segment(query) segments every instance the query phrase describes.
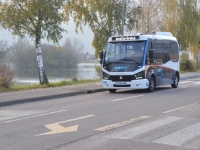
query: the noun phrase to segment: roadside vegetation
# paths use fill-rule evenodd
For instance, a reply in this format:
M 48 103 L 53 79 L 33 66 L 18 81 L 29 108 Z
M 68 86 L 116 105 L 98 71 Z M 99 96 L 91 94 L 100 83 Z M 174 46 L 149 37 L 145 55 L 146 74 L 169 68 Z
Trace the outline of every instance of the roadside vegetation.
M 52 82 L 51 84 L 51 82 L 47 84 L 42 84 L 41 86 L 41 84 L 25 85 L 20 85 L 17 83 L 12 83 L 12 86 L 6 87 L 4 85 L 0 86 L 0 92 L 9 92 L 13 91 L 28 90 L 38 89 L 45 88 L 49 88 L 62 86 L 75 85 L 88 83 L 101 81 L 99 80 L 101 79 L 87 80 L 79 80 L 76 78 L 72 78 L 71 80 L 65 81 L 64 80 L 59 82 L 54 82 L 56 83 Z
M 181 73 L 188 72 L 196 72 L 200 71 L 200 62 L 199 62 L 195 60 L 190 60 L 188 55 L 184 55 L 184 53 L 181 57 L 180 66 L 180 71 Z

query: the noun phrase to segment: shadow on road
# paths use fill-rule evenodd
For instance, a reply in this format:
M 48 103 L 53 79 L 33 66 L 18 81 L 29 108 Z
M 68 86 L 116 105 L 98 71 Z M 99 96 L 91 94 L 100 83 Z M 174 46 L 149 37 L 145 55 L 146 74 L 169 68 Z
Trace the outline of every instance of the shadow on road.
M 148 89 L 132 89 L 134 90 L 126 89 L 128 90 L 122 89 L 124 90 L 121 89 L 119 90 L 117 90 L 116 93 L 110 93 L 113 94 L 127 94 L 127 93 L 131 94 L 132 93 L 139 94 L 144 93 L 142 94 L 148 93 L 146 94 L 151 93 L 146 90 Z M 159 91 L 168 90 L 173 89 L 170 87 L 158 87 L 154 89 L 156 90 L 152 93 Z

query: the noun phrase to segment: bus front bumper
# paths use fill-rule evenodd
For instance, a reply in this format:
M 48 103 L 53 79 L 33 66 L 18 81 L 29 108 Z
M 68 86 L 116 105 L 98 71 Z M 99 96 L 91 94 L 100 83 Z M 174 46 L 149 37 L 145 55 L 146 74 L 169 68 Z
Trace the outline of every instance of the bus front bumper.
M 108 89 L 147 89 L 149 86 L 149 81 L 146 79 L 142 79 L 140 80 L 132 80 L 131 82 L 121 81 L 116 81 L 106 80 L 102 80 L 103 88 Z

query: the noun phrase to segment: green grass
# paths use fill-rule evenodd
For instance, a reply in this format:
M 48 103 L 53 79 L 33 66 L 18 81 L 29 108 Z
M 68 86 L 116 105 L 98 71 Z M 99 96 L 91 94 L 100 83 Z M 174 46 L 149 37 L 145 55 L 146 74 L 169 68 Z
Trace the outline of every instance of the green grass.
M 0 92 L 3 93 L 1 92 L 6 92 L 17 91 L 26 90 L 39 89 L 43 88 L 58 87 L 60 86 L 75 85 L 88 83 L 101 81 L 99 80 L 101 79 L 91 80 L 79 80 L 76 78 L 72 78 L 71 80 L 67 81 L 54 82 L 52 83 L 40 85 L 41 84 L 27 85 L 19 85 L 16 83 L 12 86 L 9 88 L 0 88 Z

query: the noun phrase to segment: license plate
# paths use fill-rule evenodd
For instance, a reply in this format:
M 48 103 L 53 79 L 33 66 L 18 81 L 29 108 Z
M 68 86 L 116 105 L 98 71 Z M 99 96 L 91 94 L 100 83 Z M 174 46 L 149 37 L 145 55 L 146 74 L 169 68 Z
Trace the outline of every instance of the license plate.
M 116 85 L 127 85 L 127 82 L 115 82 Z

